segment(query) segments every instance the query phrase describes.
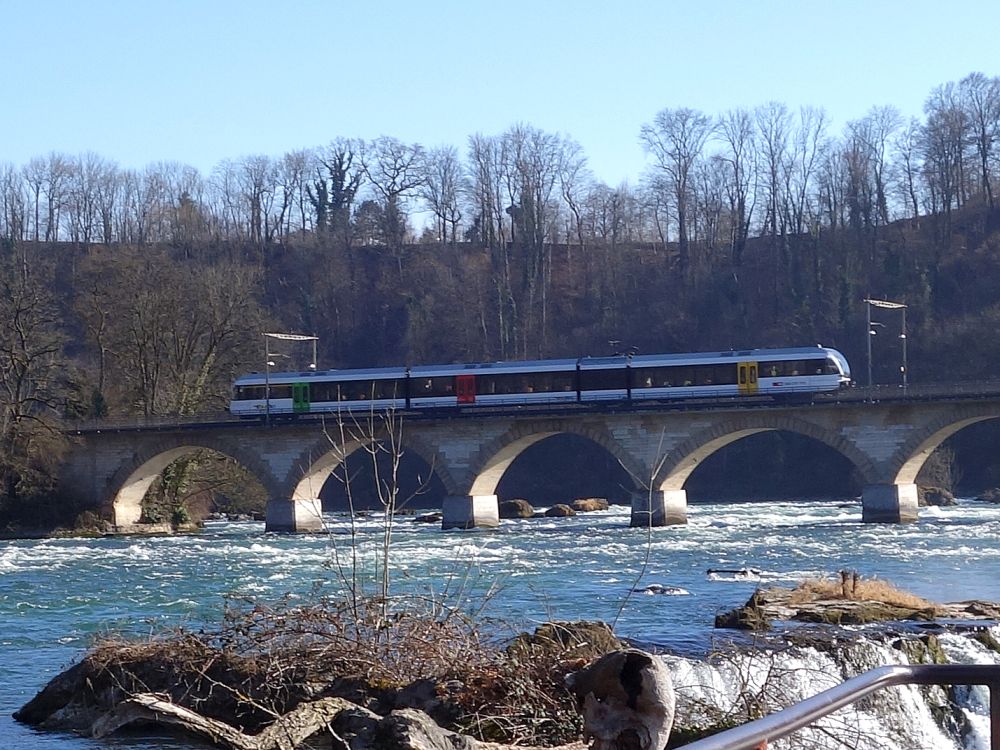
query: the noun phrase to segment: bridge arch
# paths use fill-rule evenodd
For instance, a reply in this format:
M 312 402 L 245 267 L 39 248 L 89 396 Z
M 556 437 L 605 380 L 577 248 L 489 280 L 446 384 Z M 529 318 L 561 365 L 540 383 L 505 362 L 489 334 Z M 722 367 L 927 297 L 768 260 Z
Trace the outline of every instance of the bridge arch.
M 920 471 L 933 452 L 947 439 L 970 425 L 989 420 L 1000 418 L 1000 409 L 995 405 L 962 405 L 949 410 L 947 414 L 936 419 L 921 429 L 916 430 L 900 448 L 890 462 L 889 473 L 892 483 L 897 485 L 914 484 Z
M 367 434 L 358 434 L 353 431 L 345 432 L 343 443 L 324 436 L 302 451 L 293 464 L 282 484 L 287 489 L 280 496 L 289 498 L 294 501 L 312 501 L 318 498 L 322 487 L 333 472 L 357 450 L 377 442 L 392 442 L 393 438 L 386 429 L 379 429 Z M 399 449 L 404 453 L 413 453 L 425 462 L 433 473 L 440 479 L 449 495 L 455 493 L 457 485 L 447 467 L 447 463 L 436 450 L 417 436 L 404 433 L 399 441 Z
M 213 438 L 209 435 L 187 436 L 172 438 L 168 437 L 151 444 L 147 444 L 113 474 L 108 483 L 108 497 L 110 497 L 114 526 L 123 527 L 138 523 L 142 513 L 142 502 L 151 485 L 171 463 L 184 456 L 200 450 L 210 450 L 232 458 L 251 474 L 273 497 L 277 485 L 268 467 L 256 455 L 241 448 L 237 443 Z
M 619 462 L 629 474 L 635 478 L 643 476 L 643 471 L 639 462 L 624 450 L 608 431 L 589 425 L 572 423 L 564 421 L 547 420 L 535 422 L 516 422 L 509 430 L 482 446 L 478 453 L 470 462 L 469 489 L 461 493 L 475 497 L 495 495 L 501 479 L 517 457 L 530 447 L 547 438 L 560 434 L 570 434 L 588 439 L 603 448 Z
M 808 437 L 826 445 L 844 456 L 857 470 L 866 483 L 876 476 L 876 469 L 871 459 L 850 442 L 837 433 L 806 420 L 786 415 L 777 415 L 760 412 L 729 417 L 691 436 L 671 450 L 664 458 L 653 478 L 652 489 L 666 492 L 682 490 L 691 473 L 708 457 L 728 445 L 755 434 L 771 431 L 787 431 Z

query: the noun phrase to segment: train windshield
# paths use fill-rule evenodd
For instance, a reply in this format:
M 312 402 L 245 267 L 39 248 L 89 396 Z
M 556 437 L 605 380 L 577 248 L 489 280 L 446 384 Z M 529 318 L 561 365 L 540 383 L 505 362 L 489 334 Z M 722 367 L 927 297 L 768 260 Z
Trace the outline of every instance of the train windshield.
M 849 364 L 844 356 L 839 352 L 829 349 L 828 354 L 827 365 L 832 371 L 837 372 L 846 379 L 850 380 L 851 374 Z

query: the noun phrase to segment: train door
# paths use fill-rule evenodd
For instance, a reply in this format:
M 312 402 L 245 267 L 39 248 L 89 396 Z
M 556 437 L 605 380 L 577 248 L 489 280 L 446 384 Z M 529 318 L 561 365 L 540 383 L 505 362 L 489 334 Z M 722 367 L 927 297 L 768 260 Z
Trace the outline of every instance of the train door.
M 293 413 L 297 414 L 304 413 L 308 413 L 310 409 L 310 404 L 309 383 L 292 383 L 292 399 Z
M 757 393 L 758 389 L 758 366 L 757 362 L 738 362 L 738 387 L 740 395 L 751 395 Z
M 458 375 L 456 378 L 455 388 L 458 404 L 474 404 L 476 393 L 475 375 Z

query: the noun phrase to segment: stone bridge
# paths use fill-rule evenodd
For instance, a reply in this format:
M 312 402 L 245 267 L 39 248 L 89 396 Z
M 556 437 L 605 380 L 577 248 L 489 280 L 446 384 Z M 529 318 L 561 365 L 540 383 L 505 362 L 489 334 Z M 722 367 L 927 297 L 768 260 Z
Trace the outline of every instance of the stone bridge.
M 273 531 L 310 531 L 321 526 L 319 491 L 328 476 L 349 454 L 373 441 L 399 440 L 402 450 L 420 455 L 437 475 L 448 492 L 443 506 L 443 528 L 498 525 L 497 488 L 507 468 L 526 448 L 552 435 L 568 433 L 589 439 L 609 452 L 633 476 L 632 526 L 655 526 L 686 523 L 687 509 L 685 482 L 694 469 L 712 453 L 735 441 L 763 431 L 780 430 L 807 436 L 841 453 L 863 479 L 863 520 L 867 522 L 908 522 L 918 518 L 916 476 L 930 454 L 949 436 L 976 422 L 1000 417 L 1000 396 L 833 402 L 748 408 L 740 406 L 593 411 L 480 413 L 431 417 L 397 414 L 342 423 L 345 429 L 323 429 L 320 422 L 301 420 L 269 424 L 230 421 L 139 427 L 96 426 L 76 431 L 60 477 L 62 493 L 83 506 L 108 510 L 118 528 L 138 522 L 143 495 L 162 471 L 179 456 L 203 448 L 230 456 L 252 473 L 269 493 L 266 528 Z

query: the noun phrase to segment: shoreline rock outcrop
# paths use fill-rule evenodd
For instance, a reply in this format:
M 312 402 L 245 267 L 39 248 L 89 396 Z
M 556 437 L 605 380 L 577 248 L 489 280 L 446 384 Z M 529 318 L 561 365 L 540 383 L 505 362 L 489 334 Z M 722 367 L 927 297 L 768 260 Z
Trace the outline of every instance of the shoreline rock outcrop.
M 1000 603 L 975 600 L 943 604 L 930 602 L 900 591 L 881 581 L 873 590 L 866 590 L 855 574 L 842 573 L 840 586 L 834 588 L 801 584 L 798 588 L 770 587 L 757 589 L 744 605 L 715 616 L 715 628 L 721 628 L 766 631 L 771 629 L 775 622 L 795 622 L 834 625 L 862 625 L 874 623 L 891 622 L 1000 621 Z

